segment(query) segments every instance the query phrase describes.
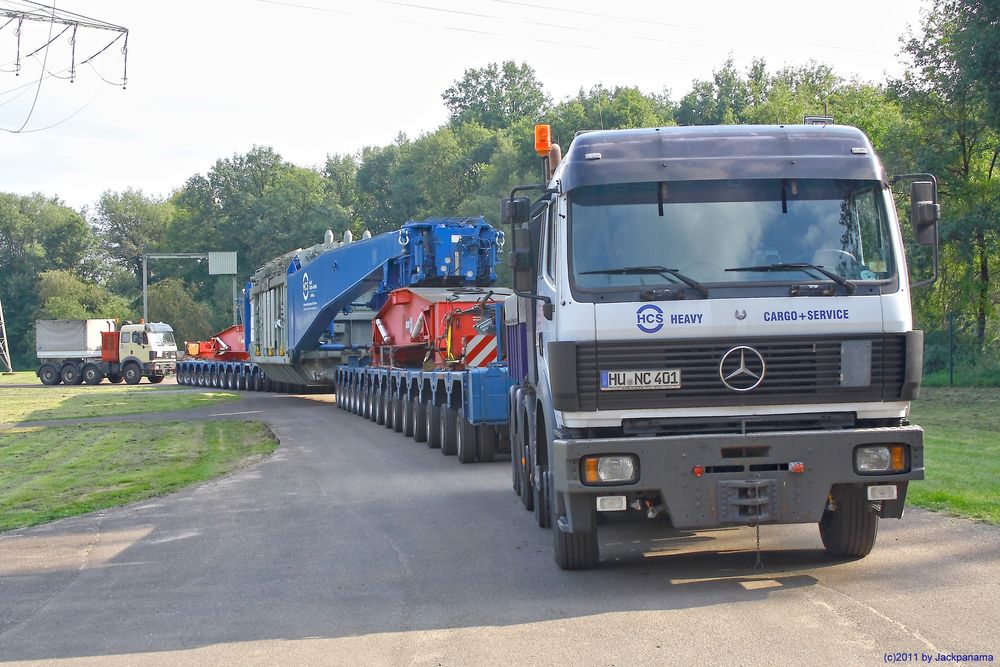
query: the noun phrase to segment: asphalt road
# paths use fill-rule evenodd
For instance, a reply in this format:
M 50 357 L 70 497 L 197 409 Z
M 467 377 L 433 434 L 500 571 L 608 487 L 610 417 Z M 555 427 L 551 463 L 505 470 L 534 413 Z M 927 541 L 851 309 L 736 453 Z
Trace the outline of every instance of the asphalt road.
M 875 550 L 867 559 L 840 562 L 824 555 L 815 526 L 764 526 L 761 531 L 764 570 L 755 571 L 755 532 L 748 528 L 695 533 L 640 531 L 602 525 L 600 567 L 586 572 L 561 572 L 552 561 L 550 534 L 535 527 L 510 488 L 509 462 L 468 465 L 330 405 L 331 396 L 246 395 L 243 400 L 198 413 L 267 420 L 283 444 L 269 460 L 226 477 L 156 500 L 0 535 L 0 660 L 57 661 L 91 664 L 282 663 L 452 665 L 532 662 L 607 665 L 660 664 L 883 664 L 888 652 L 923 655 L 985 653 L 1000 661 L 1000 532 L 998 528 L 910 509 L 902 521 L 883 520 Z

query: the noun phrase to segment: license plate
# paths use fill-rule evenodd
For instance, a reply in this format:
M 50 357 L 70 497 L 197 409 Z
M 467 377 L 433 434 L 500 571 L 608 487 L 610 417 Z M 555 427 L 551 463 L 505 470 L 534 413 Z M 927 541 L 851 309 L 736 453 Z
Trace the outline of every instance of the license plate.
M 634 370 L 600 371 L 600 390 L 605 391 L 675 389 L 681 388 L 681 373 L 679 369 L 666 369 L 664 370 Z

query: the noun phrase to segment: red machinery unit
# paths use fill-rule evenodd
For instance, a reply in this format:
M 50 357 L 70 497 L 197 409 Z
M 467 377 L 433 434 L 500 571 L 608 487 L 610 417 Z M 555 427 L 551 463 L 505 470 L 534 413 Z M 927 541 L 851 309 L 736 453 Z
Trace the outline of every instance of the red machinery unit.
M 242 325 L 233 325 L 211 337 L 208 341 L 186 342 L 185 349 L 188 358 L 221 361 L 242 361 L 247 360 L 249 356 L 245 344 L 244 330 Z
M 497 344 L 492 315 L 487 312 L 487 306 L 506 296 L 506 292 L 469 288 L 401 288 L 392 292 L 372 322 L 373 341 L 371 354 L 374 365 L 391 367 L 444 368 L 484 366 L 497 359 Z

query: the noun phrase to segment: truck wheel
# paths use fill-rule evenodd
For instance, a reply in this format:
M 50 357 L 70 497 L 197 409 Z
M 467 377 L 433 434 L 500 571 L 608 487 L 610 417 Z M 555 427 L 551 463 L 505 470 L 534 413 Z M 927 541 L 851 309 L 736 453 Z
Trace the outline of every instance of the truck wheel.
M 478 445 L 476 437 L 476 428 L 465 419 L 464 410 L 464 406 L 456 412 L 456 424 L 455 428 L 456 442 L 456 451 L 459 461 L 464 464 L 473 463 L 478 462 L 477 453 L 477 449 Z
M 596 524 L 595 527 L 588 531 L 563 532 L 558 526 L 553 527 L 554 541 L 554 554 L 557 565 L 563 570 L 574 570 L 589 569 L 596 565 L 599 559 L 599 553 Z
M 109 373 L 107 377 L 109 382 L 113 384 L 119 384 L 124 380 L 123 376 L 119 373 Z
M 82 370 L 82 375 L 83 381 L 90 385 L 98 385 L 103 379 L 104 375 L 100 368 L 94 364 L 86 364 Z
M 414 434 L 414 400 L 408 397 L 402 397 L 401 402 L 402 430 L 404 436 L 413 438 Z
M 62 368 L 60 374 L 60 378 L 65 385 L 79 385 L 82 381 L 82 377 L 80 369 L 75 363 L 67 363 Z
M 441 416 L 440 411 L 440 407 L 433 402 L 433 399 L 429 399 L 426 404 L 425 432 L 426 434 L 425 440 L 427 444 L 428 448 L 440 448 L 441 444 L 441 437 L 440 422 Z
M 833 498 L 837 508 L 835 511 L 825 510 L 819 524 L 820 535 L 825 548 L 830 555 L 838 557 L 863 557 L 869 554 L 873 547 L 876 539 L 878 526 L 878 516 L 873 512 L 867 499 L 865 487 L 843 487 L 838 490 L 834 487 Z
M 531 457 L 531 451 L 528 445 L 534 438 L 534 420 L 530 419 L 527 414 L 522 411 L 520 437 L 520 448 L 519 467 L 521 483 L 521 499 L 526 511 L 533 511 L 535 496 L 531 472 L 534 468 L 534 462 Z
M 38 376 L 43 384 L 51 386 L 59 384 L 61 381 L 60 374 L 56 367 L 50 364 L 45 364 L 38 370 Z
M 162 382 L 165 378 L 165 376 L 158 376 L 152 375 L 148 377 L 148 381 L 152 384 L 158 384 Z
M 551 472 L 544 470 L 535 476 L 534 495 L 534 514 L 537 525 L 541 528 L 546 529 L 551 526 L 551 514 L 550 507 L 552 495 L 551 486 Z
M 139 383 L 142 377 L 142 371 L 138 364 L 134 363 L 127 363 L 123 370 L 123 376 L 126 383 L 130 385 L 135 385 Z
M 414 398 L 412 411 L 414 420 L 413 431 L 413 437 L 416 442 L 425 442 L 427 439 L 427 412 L 424 405 L 418 398 Z
M 455 411 L 445 404 L 440 407 L 440 444 L 442 454 L 451 456 L 457 454 L 456 429 L 456 420 Z
M 481 425 L 478 429 L 478 442 L 477 457 L 480 462 L 491 462 L 494 460 L 497 448 L 498 437 L 497 428 L 487 425 Z

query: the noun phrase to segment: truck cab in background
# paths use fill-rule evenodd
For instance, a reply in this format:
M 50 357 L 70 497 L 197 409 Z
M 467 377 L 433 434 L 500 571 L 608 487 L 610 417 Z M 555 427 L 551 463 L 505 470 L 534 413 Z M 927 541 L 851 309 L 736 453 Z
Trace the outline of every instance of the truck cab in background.
M 517 187 L 502 205 L 503 221 L 512 226 L 515 293 L 506 305 L 508 339 L 523 341 L 526 354 L 511 361 L 510 425 L 514 487 L 541 527 L 553 528 L 555 560 L 564 569 L 588 568 L 598 562 L 598 515 L 608 512 L 686 529 L 779 523 L 818 523 L 824 547 L 833 555 L 861 557 L 873 547 L 879 518 L 901 518 L 908 482 L 924 478 L 922 430 L 908 421 L 909 400 L 916 398 L 921 379 L 923 332 L 913 330 L 903 232 L 897 220 L 890 182 L 867 137 L 854 127 L 806 124 L 798 126 L 675 127 L 578 133 L 563 159 L 546 126 L 536 130 L 536 148 L 547 171 L 544 185 Z M 910 174 L 914 239 L 934 248 L 936 274 L 938 204 L 933 176 Z M 533 188 L 543 192 L 536 202 L 518 194 Z
M 166 375 L 174 372 L 176 364 L 177 350 L 172 328 L 164 323 L 123 324 L 117 337 L 117 351 L 111 352 L 116 347 L 111 336 L 103 351 L 104 361 L 117 363 L 122 378 L 129 384 L 136 384 L 144 375 L 152 383 L 160 383 Z
M 136 384 L 145 376 L 154 385 L 176 370 L 177 351 L 172 328 L 164 323 L 126 323 L 116 330 L 116 320 L 104 319 L 82 320 L 36 320 L 36 355 L 39 360 L 39 368 L 36 374 L 45 385 L 59 385 L 100 384 L 106 377 L 110 382 Z

